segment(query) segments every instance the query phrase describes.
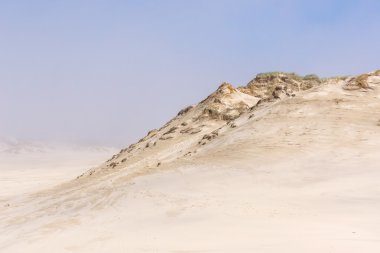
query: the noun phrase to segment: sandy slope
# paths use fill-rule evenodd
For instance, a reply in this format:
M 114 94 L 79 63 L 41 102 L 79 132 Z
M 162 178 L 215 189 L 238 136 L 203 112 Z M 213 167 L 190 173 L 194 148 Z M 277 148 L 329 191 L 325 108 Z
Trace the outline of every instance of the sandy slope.
M 296 97 L 290 97 L 256 105 L 257 101 L 233 90 L 214 94 L 202 103 L 171 121 L 161 129 L 152 132 L 138 143 L 118 154 L 95 170 L 91 170 L 75 180 L 48 190 L 24 197 L 15 197 L 1 202 L 0 219 L 0 251 L 5 252 L 290 252 L 380 252 L 380 77 L 374 76 L 368 81 L 372 89 L 344 90 L 347 81 L 334 80 L 306 91 L 299 92 Z M 244 108 L 248 103 L 250 108 L 234 120 L 228 121 L 212 118 L 220 112 L 229 117 L 237 113 L 230 108 Z M 217 99 L 223 106 L 214 109 L 212 102 Z M 214 111 L 210 113 L 210 105 Z

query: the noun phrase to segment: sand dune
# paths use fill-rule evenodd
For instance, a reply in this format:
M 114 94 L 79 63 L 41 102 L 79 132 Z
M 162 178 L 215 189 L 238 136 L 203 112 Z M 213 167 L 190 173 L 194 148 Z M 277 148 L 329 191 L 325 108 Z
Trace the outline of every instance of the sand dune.
M 21 195 L 3 199 L 0 204 L 0 252 L 266 252 L 346 252 L 380 252 L 380 74 L 376 71 L 364 77 L 366 86 L 362 86 L 362 78 L 340 78 L 324 80 L 309 86 L 307 82 L 281 75 L 266 79 L 260 78 L 245 88 L 236 89 L 226 83 L 199 104 L 186 109 L 160 129 L 152 131 L 137 143 L 125 149 L 101 165 L 80 175 L 77 179 L 26 196 Z M 260 89 L 262 81 L 274 89 L 269 92 Z

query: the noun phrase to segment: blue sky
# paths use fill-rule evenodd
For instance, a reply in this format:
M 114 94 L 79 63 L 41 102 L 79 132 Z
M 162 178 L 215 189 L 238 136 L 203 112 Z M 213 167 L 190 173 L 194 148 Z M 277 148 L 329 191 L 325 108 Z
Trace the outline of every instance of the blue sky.
M 214 90 L 224 80 L 237 86 L 244 85 L 259 72 L 274 71 L 289 71 L 305 74 L 313 73 L 323 76 L 361 73 L 379 69 L 380 49 L 380 2 L 375 0 L 347 1 L 270 1 L 205 0 L 201 1 L 140 1 L 94 0 L 36 1 L 2 0 L 0 7 L 0 136 L 24 139 L 50 140 L 124 146 L 144 135 L 150 129 L 159 127 L 173 116 L 183 107 L 198 102 Z

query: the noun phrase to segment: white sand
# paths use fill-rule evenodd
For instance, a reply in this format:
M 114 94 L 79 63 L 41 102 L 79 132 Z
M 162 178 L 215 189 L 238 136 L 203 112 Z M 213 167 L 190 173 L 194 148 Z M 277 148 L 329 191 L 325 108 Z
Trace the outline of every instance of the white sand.
M 176 129 L 172 139 L 158 140 L 162 133 L 187 118 L 175 120 L 157 134 L 143 140 L 132 150 L 121 154 L 114 161 L 120 163 L 113 168 L 104 164 L 97 171 L 58 187 L 25 197 L 21 196 L 1 201 L 0 218 L 0 252 L 182 252 L 248 252 L 273 253 L 277 252 L 308 253 L 376 253 L 380 252 L 380 125 L 380 87 L 370 91 L 343 91 L 339 82 L 306 92 L 295 98 L 283 100 L 271 105 L 260 107 L 250 119 L 247 113 L 234 122 L 237 127 L 232 128 L 219 122 L 209 122 L 201 127 L 202 131 L 195 134 L 182 134 Z M 204 145 L 197 144 L 203 135 L 223 126 L 216 138 Z M 156 145 L 146 145 L 156 141 Z
M 32 193 L 50 187 L 54 186 L 65 181 L 73 179 L 86 170 L 97 166 L 111 157 L 117 150 L 112 148 L 73 147 L 61 146 L 57 146 L 53 148 L 44 148 L 40 150 L 18 150 L 10 149 L 14 152 L 0 150 L 0 183 L 1 187 L 0 196 L 0 200 L 8 197 Z

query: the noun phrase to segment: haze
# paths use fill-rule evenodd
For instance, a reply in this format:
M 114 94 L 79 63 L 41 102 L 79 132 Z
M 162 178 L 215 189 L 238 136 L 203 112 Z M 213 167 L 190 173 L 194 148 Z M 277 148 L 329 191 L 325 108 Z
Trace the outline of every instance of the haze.
M 379 17 L 380 2 L 374 1 L 258 1 L 0 1 L 0 136 L 22 139 L 50 140 L 105 145 L 124 146 L 142 136 L 149 130 L 160 126 L 187 105 L 196 103 L 212 92 L 223 81 L 228 81 L 236 86 L 246 84 L 256 73 L 275 70 L 294 71 L 303 74 L 315 73 L 321 76 L 364 73 L 378 68 L 380 47 Z

